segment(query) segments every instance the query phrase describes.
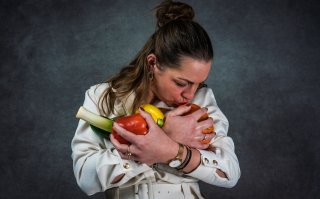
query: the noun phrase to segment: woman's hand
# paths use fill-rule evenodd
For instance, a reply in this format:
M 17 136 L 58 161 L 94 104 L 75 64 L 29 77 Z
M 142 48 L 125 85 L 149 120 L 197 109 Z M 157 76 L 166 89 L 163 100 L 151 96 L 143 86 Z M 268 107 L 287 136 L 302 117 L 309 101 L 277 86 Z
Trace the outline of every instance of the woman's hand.
M 210 141 L 215 137 L 215 133 L 207 134 L 203 134 L 203 130 L 213 126 L 213 119 L 209 117 L 208 119 L 200 122 L 198 122 L 199 118 L 207 112 L 207 108 L 202 108 L 186 116 L 181 116 L 186 113 L 190 110 L 190 106 L 180 106 L 175 109 L 167 113 L 165 123 L 163 129 L 167 134 L 170 138 L 179 143 L 190 146 L 190 147 L 200 149 L 206 149 L 209 145 Z
M 140 110 L 140 114 L 146 121 L 148 125 L 149 132 L 145 135 L 137 135 L 128 131 L 120 126 L 116 123 L 113 124 L 113 128 L 125 139 L 131 143 L 130 145 L 124 144 L 120 144 L 111 134 L 110 139 L 114 146 L 118 151 L 120 155 L 123 159 L 128 159 L 143 163 L 150 165 L 157 163 L 165 163 L 174 158 L 178 151 L 179 145 L 174 141 L 154 122 L 152 118 L 146 111 Z

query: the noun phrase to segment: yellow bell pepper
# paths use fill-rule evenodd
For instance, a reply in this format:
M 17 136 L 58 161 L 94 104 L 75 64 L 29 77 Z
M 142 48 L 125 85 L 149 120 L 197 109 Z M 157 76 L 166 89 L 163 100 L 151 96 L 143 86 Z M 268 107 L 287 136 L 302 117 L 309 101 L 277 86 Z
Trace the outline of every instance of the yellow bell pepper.
M 152 116 L 153 119 L 158 126 L 161 127 L 164 125 L 164 114 L 161 112 L 162 111 L 155 106 L 150 104 L 142 104 L 141 107 Z M 139 113 L 139 110 L 137 110 L 136 113 Z

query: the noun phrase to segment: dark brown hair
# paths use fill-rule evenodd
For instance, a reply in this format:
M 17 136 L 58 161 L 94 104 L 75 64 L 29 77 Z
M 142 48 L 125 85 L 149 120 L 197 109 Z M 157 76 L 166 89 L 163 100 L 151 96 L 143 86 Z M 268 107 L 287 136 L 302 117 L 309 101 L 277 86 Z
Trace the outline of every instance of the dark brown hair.
M 124 110 L 129 114 L 135 111 L 141 104 L 146 103 L 145 100 L 150 83 L 148 76 L 147 56 L 152 53 L 156 55 L 158 63 L 163 67 L 178 68 L 182 57 L 190 57 L 197 60 L 209 61 L 213 59 L 213 48 L 209 37 L 206 32 L 197 22 L 193 21 L 194 15 L 193 8 L 187 4 L 179 2 L 174 2 L 169 0 L 163 2 L 155 8 L 155 13 L 157 20 L 157 25 L 155 33 L 150 37 L 142 48 L 128 66 L 124 67 L 120 72 L 105 82 L 110 84 L 99 100 L 99 107 L 103 112 L 103 114 L 114 113 L 114 106 L 117 98 L 121 99 L 134 91 L 136 96 L 130 111 Z M 103 108 L 103 104 L 107 105 L 107 111 Z

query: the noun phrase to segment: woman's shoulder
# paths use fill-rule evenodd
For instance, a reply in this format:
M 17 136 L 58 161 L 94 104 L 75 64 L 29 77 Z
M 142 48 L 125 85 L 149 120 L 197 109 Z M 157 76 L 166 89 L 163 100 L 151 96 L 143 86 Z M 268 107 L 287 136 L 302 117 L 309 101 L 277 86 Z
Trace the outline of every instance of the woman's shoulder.
M 193 103 L 200 104 L 205 104 L 209 102 L 210 101 L 215 101 L 215 99 L 212 89 L 208 87 L 204 87 L 200 89 L 199 89 L 196 93 L 192 101 Z
M 198 89 L 195 95 L 196 98 L 198 96 L 201 97 L 208 95 L 213 95 L 213 92 L 211 88 L 207 87 L 203 87 L 199 89 Z
M 107 83 L 100 83 L 89 87 L 89 89 L 87 89 L 86 94 L 92 98 L 98 98 L 105 92 L 108 87 L 109 89 L 109 84 Z

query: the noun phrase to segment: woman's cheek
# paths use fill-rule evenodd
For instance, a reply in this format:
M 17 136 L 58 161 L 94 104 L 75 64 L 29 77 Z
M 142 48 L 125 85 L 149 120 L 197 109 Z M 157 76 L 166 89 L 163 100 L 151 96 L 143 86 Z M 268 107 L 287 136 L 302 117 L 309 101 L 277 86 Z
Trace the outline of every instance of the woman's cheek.
M 181 99 L 182 101 L 181 90 L 179 89 L 175 89 L 171 94 L 173 101 L 177 103 L 180 103 Z

